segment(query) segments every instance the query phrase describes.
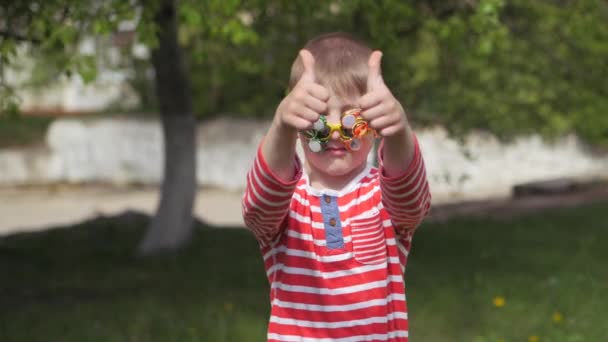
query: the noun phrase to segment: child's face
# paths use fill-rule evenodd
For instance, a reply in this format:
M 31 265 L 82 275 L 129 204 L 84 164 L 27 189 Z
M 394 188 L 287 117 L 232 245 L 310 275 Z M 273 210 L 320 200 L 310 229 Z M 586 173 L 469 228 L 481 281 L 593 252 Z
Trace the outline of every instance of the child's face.
M 373 145 L 373 135 L 366 135 L 362 140 L 362 145 L 360 149 L 356 151 L 348 151 L 341 140 L 338 131 L 333 131 L 324 151 L 320 152 L 312 152 L 307 146 L 307 139 L 301 134 L 300 139 L 303 144 L 303 148 L 306 159 L 310 166 L 310 172 L 314 172 L 321 177 L 325 176 L 336 177 L 352 175 L 353 172 L 357 172 L 365 166 L 367 161 L 367 157 Z M 328 123 L 339 123 L 343 112 L 357 107 L 359 96 L 345 98 L 336 96 L 332 91 L 328 101 L 328 113 L 326 113 L 326 119 Z

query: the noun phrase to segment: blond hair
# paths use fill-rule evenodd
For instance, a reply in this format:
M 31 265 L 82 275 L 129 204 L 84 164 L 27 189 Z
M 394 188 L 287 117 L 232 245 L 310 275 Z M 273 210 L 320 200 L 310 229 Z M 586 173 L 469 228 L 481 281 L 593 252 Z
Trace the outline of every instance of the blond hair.
M 316 82 L 326 87 L 339 96 L 363 95 L 367 92 L 368 60 L 372 52 L 370 48 L 361 41 L 349 34 L 340 32 L 335 32 L 321 35 L 309 41 L 303 48 L 310 51 L 315 60 L 315 78 Z M 292 65 L 288 91 L 291 91 L 295 86 L 299 80 L 304 70 L 303 64 L 299 55 Z

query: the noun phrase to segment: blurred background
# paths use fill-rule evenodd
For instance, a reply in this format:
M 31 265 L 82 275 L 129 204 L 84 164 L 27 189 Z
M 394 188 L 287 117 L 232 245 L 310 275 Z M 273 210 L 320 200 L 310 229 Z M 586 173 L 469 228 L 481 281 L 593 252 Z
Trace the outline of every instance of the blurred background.
M 105 0 L 96 1 L 0 1 L 0 341 L 264 341 L 269 308 L 267 283 L 256 242 L 242 226 L 240 199 L 257 146 L 287 88 L 291 64 L 302 46 L 317 34 L 336 31 L 350 32 L 384 53 L 382 64 L 384 80 L 404 106 L 421 144 L 433 197 L 431 214 L 417 233 L 406 273 L 412 339 L 423 341 L 608 341 L 608 254 L 602 245 L 608 238 L 608 2 L 597 0 L 448 0 L 371 1 Z

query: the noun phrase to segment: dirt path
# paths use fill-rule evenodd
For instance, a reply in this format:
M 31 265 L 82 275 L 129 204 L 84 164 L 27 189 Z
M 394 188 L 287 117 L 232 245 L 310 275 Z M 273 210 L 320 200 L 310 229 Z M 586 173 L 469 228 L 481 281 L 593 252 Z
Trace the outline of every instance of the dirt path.
M 82 187 L 66 186 L 52 186 L 54 187 L 0 188 L 0 235 L 24 231 L 35 231 L 55 226 L 76 223 L 100 215 L 114 215 L 130 209 L 152 214 L 157 207 L 158 193 L 157 189 L 131 188 L 120 188 L 104 186 L 86 186 Z M 195 213 L 196 217 L 212 224 L 227 226 L 242 225 L 240 193 L 222 191 L 210 189 L 203 189 L 198 192 Z
M 593 203 L 606 203 L 608 209 L 608 183 L 599 185 L 580 190 L 570 193 L 546 195 L 533 195 L 517 198 L 465 202 L 449 204 L 445 204 L 434 207 L 430 216 L 429 220 L 436 222 L 444 222 L 455 217 L 490 217 L 507 220 L 513 218 L 549 209 L 566 208 L 570 208 Z
M 0 236 L 17 232 L 41 230 L 56 226 L 73 224 L 100 215 L 113 215 L 129 210 L 142 211 L 152 215 L 157 205 L 158 191 L 153 188 L 120 188 L 96 185 L 98 186 L 65 186 L 14 188 L 0 188 Z M 515 199 L 503 199 L 435 205 L 427 221 L 441 222 L 457 216 L 479 217 L 488 216 L 500 218 L 510 218 L 548 208 L 567 207 L 602 201 L 608 202 L 608 183 L 568 194 L 558 195 L 528 196 Z M 201 189 L 198 193 L 195 209 L 196 217 L 211 224 L 225 226 L 242 226 L 240 193 L 209 189 Z

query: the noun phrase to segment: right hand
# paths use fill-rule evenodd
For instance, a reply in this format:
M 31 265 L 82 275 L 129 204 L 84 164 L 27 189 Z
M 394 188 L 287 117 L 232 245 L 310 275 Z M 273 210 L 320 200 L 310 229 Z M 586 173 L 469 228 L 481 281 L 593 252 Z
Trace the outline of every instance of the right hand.
M 304 70 L 298 82 L 289 94 L 280 103 L 275 114 L 275 119 L 280 126 L 284 126 L 292 128 L 296 130 L 307 130 L 317 121 L 322 113 L 326 113 L 328 107 L 327 102 L 329 98 L 329 91 L 323 86 L 315 82 L 314 64 L 315 62 L 313 55 L 308 50 L 302 49 L 299 53 L 300 58 L 304 66 Z

